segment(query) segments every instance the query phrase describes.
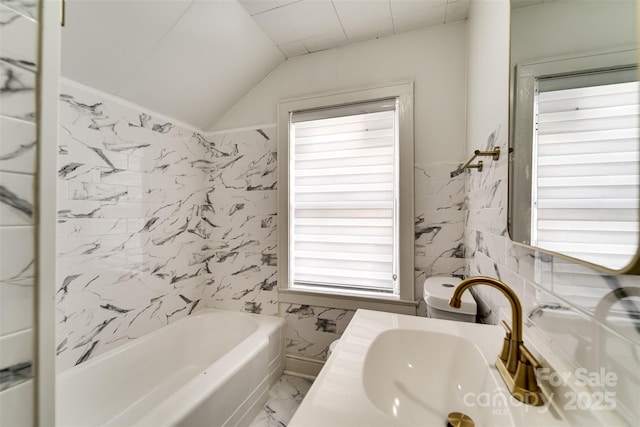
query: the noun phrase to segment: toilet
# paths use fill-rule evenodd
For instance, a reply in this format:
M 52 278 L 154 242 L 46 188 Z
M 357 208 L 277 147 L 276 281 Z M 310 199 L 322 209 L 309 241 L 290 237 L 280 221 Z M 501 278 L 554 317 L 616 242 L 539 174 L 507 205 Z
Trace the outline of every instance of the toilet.
M 423 294 L 427 307 L 427 317 L 438 319 L 450 320 L 466 322 L 476 322 L 477 304 L 471 293 L 467 290 L 462 296 L 462 303 L 459 309 L 449 306 L 449 301 L 456 287 L 462 280 L 455 277 L 437 276 L 428 278 L 424 281 L 424 289 Z

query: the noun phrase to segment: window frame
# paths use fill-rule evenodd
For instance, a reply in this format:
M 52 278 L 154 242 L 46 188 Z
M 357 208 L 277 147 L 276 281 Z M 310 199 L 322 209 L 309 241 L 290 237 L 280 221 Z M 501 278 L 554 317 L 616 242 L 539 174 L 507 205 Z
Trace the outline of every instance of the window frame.
M 414 137 L 413 116 L 413 82 L 402 82 L 388 85 L 318 94 L 281 100 L 278 104 L 277 131 L 278 135 L 278 287 L 281 302 L 309 304 L 347 309 L 365 308 L 415 314 L 414 275 Z M 290 183 L 289 175 L 290 159 L 290 116 L 292 112 L 371 101 L 386 98 L 398 98 L 398 151 L 399 163 L 398 180 L 399 190 L 398 213 L 399 220 L 398 273 L 398 294 L 381 295 L 357 293 L 332 288 L 305 290 L 290 288 L 292 280 L 289 267 L 290 251 L 289 219 Z

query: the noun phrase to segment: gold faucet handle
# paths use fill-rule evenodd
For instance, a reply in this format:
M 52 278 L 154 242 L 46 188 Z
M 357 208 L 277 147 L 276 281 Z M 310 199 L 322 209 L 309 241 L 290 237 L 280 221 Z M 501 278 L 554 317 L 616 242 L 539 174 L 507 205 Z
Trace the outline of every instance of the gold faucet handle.
M 527 362 L 532 365 L 533 369 L 538 369 L 542 367 L 542 366 L 526 347 L 525 348 L 524 344 L 520 344 L 519 349 L 520 349 L 521 359 L 522 362 Z
M 500 322 L 502 326 L 505 330 L 508 336 L 511 336 L 512 332 L 511 328 L 504 320 Z
M 504 328 L 505 328 L 506 332 L 504 339 L 503 346 L 499 358 L 506 364 L 507 364 L 510 352 L 511 346 L 511 341 L 512 333 L 510 328 L 504 320 L 501 323 Z
M 521 362 L 529 362 L 533 367 L 535 369 L 541 368 L 542 366 L 527 348 L 525 347 L 523 343 L 519 343 L 519 350 L 521 357 Z M 511 338 L 512 331 L 509 325 L 504 321 L 502 321 L 501 324 L 506 331 L 506 335 L 505 340 Z

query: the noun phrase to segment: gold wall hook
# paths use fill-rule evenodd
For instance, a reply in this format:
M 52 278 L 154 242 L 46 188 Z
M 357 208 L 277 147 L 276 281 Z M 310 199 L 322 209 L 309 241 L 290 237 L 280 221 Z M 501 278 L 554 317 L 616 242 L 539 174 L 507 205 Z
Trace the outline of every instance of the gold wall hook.
M 476 155 L 474 156 L 491 156 L 493 160 L 499 160 L 500 156 L 500 148 L 498 147 L 493 147 L 495 148 L 491 151 L 485 151 L 475 150 L 474 154 Z
M 465 165 L 464 168 L 471 169 L 477 169 L 479 173 L 480 172 L 483 170 L 483 161 L 478 161 L 478 163 L 474 165 Z
M 480 173 L 483 169 L 483 162 L 481 161 L 474 165 L 470 165 L 475 159 L 475 158 L 479 156 L 490 156 L 494 160 L 499 160 L 500 156 L 500 147 L 494 147 L 493 151 L 487 151 L 475 150 L 474 155 L 471 159 L 464 164 L 461 169 L 477 169 Z

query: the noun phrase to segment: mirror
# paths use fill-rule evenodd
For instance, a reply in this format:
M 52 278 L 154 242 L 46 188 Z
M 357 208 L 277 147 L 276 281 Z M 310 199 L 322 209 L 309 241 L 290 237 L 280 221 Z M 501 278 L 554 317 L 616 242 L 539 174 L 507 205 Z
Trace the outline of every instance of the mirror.
M 511 0 L 511 46 L 509 192 L 509 234 L 514 242 L 577 261 L 610 273 L 640 273 L 639 244 L 640 143 L 640 86 L 637 67 L 637 5 L 635 0 L 601 1 L 557 0 Z

